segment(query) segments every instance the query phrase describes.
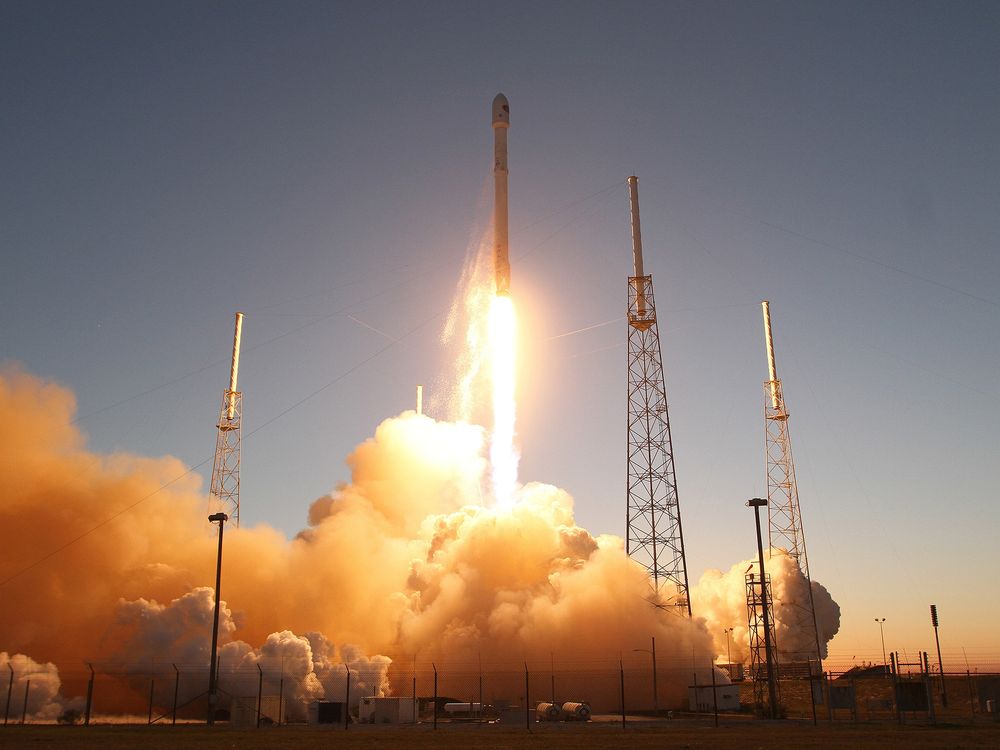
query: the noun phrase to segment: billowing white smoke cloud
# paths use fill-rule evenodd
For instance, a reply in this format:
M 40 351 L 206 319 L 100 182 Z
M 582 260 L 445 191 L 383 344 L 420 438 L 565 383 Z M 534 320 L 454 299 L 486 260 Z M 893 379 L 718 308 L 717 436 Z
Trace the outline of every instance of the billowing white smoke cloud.
M 33 721 L 42 721 L 58 719 L 68 708 L 77 708 L 80 701 L 68 701 L 60 695 L 61 682 L 58 669 L 54 663 L 40 663 L 23 654 L 9 654 L 5 651 L 0 651 L 0 675 L 2 684 L 3 706 L 7 707 L 7 688 L 10 687 L 10 702 L 11 720 L 18 721 L 25 712 L 25 690 L 28 689 L 26 718 Z M 12 686 L 10 680 L 11 674 L 14 676 Z
M 592 535 L 575 524 L 571 496 L 549 485 L 527 484 L 510 510 L 484 508 L 479 500 L 488 475 L 483 429 L 468 424 L 437 421 L 409 412 L 385 422 L 347 458 L 352 480 L 311 505 L 308 527 L 291 540 L 264 526 L 227 527 L 220 634 L 221 686 L 235 695 L 254 695 L 262 666 L 267 694 L 276 695 L 280 679 L 292 712 L 319 695 L 339 701 L 349 666 L 352 698 L 392 691 L 408 695 L 412 659 L 454 671 L 483 658 L 486 668 L 554 661 L 565 671 L 616 668 L 621 653 L 638 667 L 653 636 L 661 671 L 675 670 L 678 703 L 694 668 L 725 652 L 708 633 L 746 624 L 741 564 L 727 574 L 706 574 L 695 595 L 695 620 L 664 614 L 648 604 L 649 584 L 643 569 L 628 558 L 618 537 Z M 154 665 L 170 676 L 172 662 L 207 676 L 213 602 L 216 529 L 205 521 L 206 496 L 178 460 L 90 454 L 72 421 L 73 397 L 67 390 L 18 371 L 0 372 L 0 521 L 9 543 L 0 567 L 5 609 L 18 615 L 0 619 L 0 646 L 73 667 L 87 660 L 125 677 L 133 711 L 143 713 Z M 42 553 L 143 499 L 142 503 L 29 570 Z M 795 577 L 776 560 L 771 566 L 776 598 L 796 596 Z M 823 613 L 838 611 L 820 587 L 817 603 Z M 201 692 L 204 681 L 183 679 L 181 691 Z M 661 673 L 661 698 L 667 705 L 670 681 Z M 617 683 L 607 680 L 608 700 L 613 702 Z M 102 706 L 114 705 L 103 684 Z
M 226 694 L 245 697 L 256 695 L 263 677 L 265 694 L 274 695 L 281 691 L 291 720 L 306 718 L 304 708 L 310 701 L 327 698 L 340 700 L 345 696 L 347 668 L 351 669 L 351 691 L 355 698 L 365 695 L 382 695 L 391 659 L 380 656 L 369 658 L 356 646 L 346 645 L 338 649 L 319 633 L 296 634 L 288 630 L 271 633 L 258 650 L 234 637 L 238 629 L 228 605 L 221 600 L 219 626 L 219 690 Z M 199 587 L 165 605 L 144 599 L 120 602 L 113 638 L 118 644 L 113 659 L 104 663 L 104 669 L 133 677 L 136 686 L 157 672 L 166 673 L 177 663 L 189 673 L 196 664 L 201 670 L 194 669 L 196 680 L 186 679 L 180 683 L 179 701 L 182 705 L 205 691 L 212 623 L 214 612 L 214 590 L 207 587 Z M 169 655 L 171 664 L 163 662 L 164 655 Z
M 748 570 L 757 575 L 759 563 L 755 560 L 747 560 L 734 564 L 727 572 L 707 570 L 692 591 L 692 604 L 705 619 L 714 637 L 716 654 L 723 658 L 727 656 L 726 628 L 733 628 L 729 645 L 734 662 L 749 660 L 749 642 L 745 576 Z M 776 639 L 780 658 L 802 659 L 804 654 L 815 653 L 815 644 L 810 619 L 803 620 L 801 613 L 810 607 L 808 582 L 793 558 L 782 549 L 770 549 L 765 552 L 765 568 L 771 582 Z M 827 657 L 827 645 L 840 628 L 840 609 L 825 587 L 812 580 L 812 590 L 822 657 Z

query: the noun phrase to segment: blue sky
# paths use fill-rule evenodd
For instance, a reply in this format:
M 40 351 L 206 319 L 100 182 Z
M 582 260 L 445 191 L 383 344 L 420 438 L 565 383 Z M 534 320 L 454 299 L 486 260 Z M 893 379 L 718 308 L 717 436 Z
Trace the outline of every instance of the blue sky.
M 176 455 L 191 465 L 211 456 L 235 309 L 247 312 L 241 379 L 249 435 L 244 446 L 243 519 L 298 531 L 310 502 L 348 477 L 342 458 L 382 420 L 412 406 L 414 384 L 424 382 L 429 402 L 449 362 L 437 336 L 468 245 L 489 224 L 491 188 L 490 101 L 501 90 L 511 99 L 510 176 L 513 288 L 523 324 L 519 406 L 523 480 L 550 481 L 575 495 L 579 523 L 595 533 L 624 533 L 625 322 L 552 338 L 624 315 L 630 254 L 625 176 L 639 174 L 647 272 L 654 278 L 690 573 L 733 564 L 753 553 L 752 519 L 744 499 L 764 492 L 761 299 L 771 299 L 779 370 L 786 392 L 812 571 L 843 607 L 843 630 L 832 648 L 846 657 L 881 658 L 875 616 L 885 616 L 888 647 L 932 650 L 926 604 L 938 603 L 945 654 L 1000 654 L 990 623 L 1000 619 L 995 583 L 1000 349 L 998 280 L 1000 95 L 996 83 L 1000 7 L 990 3 L 91 3 L 0 3 L 0 357 L 75 389 L 82 427 L 96 450 Z

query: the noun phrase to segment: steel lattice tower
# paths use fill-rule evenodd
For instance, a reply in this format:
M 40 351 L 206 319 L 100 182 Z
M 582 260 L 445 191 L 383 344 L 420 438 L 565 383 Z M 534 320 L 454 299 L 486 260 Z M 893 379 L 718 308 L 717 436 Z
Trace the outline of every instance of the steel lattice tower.
M 236 312 L 232 360 L 229 386 L 224 393 L 217 426 L 218 430 L 211 484 L 210 512 L 223 511 L 239 526 L 240 518 L 240 470 L 241 448 L 242 393 L 237 390 L 237 381 L 243 312 Z
M 675 476 L 672 442 L 651 276 L 643 275 L 637 184 L 637 177 L 628 177 L 635 275 L 628 279 L 628 444 L 626 552 L 648 570 L 653 589 L 652 603 L 663 608 L 674 607 L 690 616 L 691 609 L 679 503 Z
M 753 684 L 754 702 L 760 712 L 764 713 L 763 709 L 768 700 L 768 657 L 766 643 L 768 637 L 776 649 L 777 644 L 773 619 L 764 620 L 764 595 L 769 602 L 773 602 L 770 574 L 762 582 L 760 576 L 749 571 L 745 576 L 750 660 L 750 673 Z M 778 693 L 780 686 L 777 663 L 772 659 L 771 670 L 774 676 L 774 688 L 776 695 L 776 701 L 781 701 Z
M 764 300 L 762 306 L 770 380 L 764 382 L 765 399 L 764 404 L 766 447 L 766 468 L 768 487 L 768 507 L 769 547 L 783 549 L 795 560 L 806 579 L 809 590 L 809 604 L 792 604 L 794 624 L 799 631 L 812 632 L 816 650 L 794 653 L 784 652 L 791 659 L 822 660 L 805 539 L 800 510 L 792 451 L 788 428 L 788 414 L 783 397 L 781 380 L 777 377 L 769 308 L 769 302 Z

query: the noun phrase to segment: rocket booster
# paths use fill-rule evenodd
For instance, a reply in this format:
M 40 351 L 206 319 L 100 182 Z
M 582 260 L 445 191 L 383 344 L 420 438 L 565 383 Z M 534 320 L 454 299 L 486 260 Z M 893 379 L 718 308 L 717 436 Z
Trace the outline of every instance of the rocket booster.
M 510 287 L 510 271 L 508 233 L 508 188 L 507 131 L 509 127 L 509 104 L 507 98 L 500 92 L 493 100 L 492 109 L 492 125 L 494 133 L 494 176 L 495 194 L 494 217 L 494 259 L 496 282 L 496 294 L 501 295 L 509 295 Z

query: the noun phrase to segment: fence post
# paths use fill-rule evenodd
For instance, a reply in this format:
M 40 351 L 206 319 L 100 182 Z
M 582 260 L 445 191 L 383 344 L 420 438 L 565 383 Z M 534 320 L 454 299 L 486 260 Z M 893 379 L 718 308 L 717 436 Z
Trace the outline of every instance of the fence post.
M 622 728 L 625 729 L 626 725 L 625 693 L 624 690 L 624 671 L 622 662 L 620 658 L 620 686 L 621 710 Z
M 815 690 L 817 683 L 812 673 L 810 667 L 809 686 L 811 707 L 812 713 L 813 725 L 816 726 L 818 725 L 816 706 L 816 699 Z M 820 689 L 822 689 L 822 685 L 820 683 Z
M 95 677 L 94 669 L 91 663 L 87 663 L 90 670 L 90 678 L 88 679 L 84 726 L 89 726 L 90 722 L 92 705 L 93 693 Z
M 6 701 L 6 705 L 4 721 L 5 727 L 8 723 L 11 695 L 13 687 L 14 673 L 13 667 L 9 661 L 7 667 L 10 671 L 8 690 Z
M 346 683 L 345 700 L 344 723 L 344 728 L 347 732 L 349 722 L 350 686 L 350 681 L 351 673 L 348 665 L 345 661 L 345 669 L 347 670 Z
M 28 702 L 29 691 L 31 682 L 29 678 L 26 683 L 24 697 L 24 702 L 22 711 L 22 715 L 21 724 L 24 725 L 25 724 Z
M 257 707 L 256 728 L 260 729 L 261 721 L 262 695 L 263 677 L 262 669 L 259 663 L 255 666 L 257 666 L 259 674 L 258 692 L 257 701 Z
M 715 675 L 714 673 L 715 669 L 714 662 L 710 663 L 711 682 L 713 693 L 714 721 L 714 725 L 717 729 L 719 726 L 719 713 L 717 695 L 717 689 Z
M 432 662 L 432 667 L 434 675 L 433 682 L 433 728 L 437 730 L 438 710 L 438 673 L 436 669 L 436 665 Z
M 903 717 L 899 697 L 899 690 L 897 682 L 897 661 L 896 652 L 891 652 L 890 655 L 893 695 L 893 704 L 895 708 L 898 725 L 903 725 Z
M 923 652 L 925 686 L 927 694 L 927 698 L 930 717 L 932 724 L 936 724 L 936 713 L 933 701 L 933 690 L 930 675 L 929 658 L 927 652 Z
M 530 683 L 528 666 L 526 662 L 524 663 L 525 671 L 525 719 L 527 731 L 531 732 L 530 717 L 530 698 L 529 693 Z
M 973 687 L 973 683 L 971 679 L 971 673 L 967 668 L 967 679 L 969 690 L 970 707 L 973 723 L 975 722 L 975 697 Z
M 179 671 L 175 664 L 172 665 L 175 671 L 175 683 L 173 699 L 172 716 L 172 725 L 176 725 L 177 706 L 179 690 Z
M 827 672 L 824 679 L 825 684 L 827 701 L 828 717 L 830 723 L 833 723 L 834 719 L 832 702 L 832 680 L 833 682 L 832 672 Z

